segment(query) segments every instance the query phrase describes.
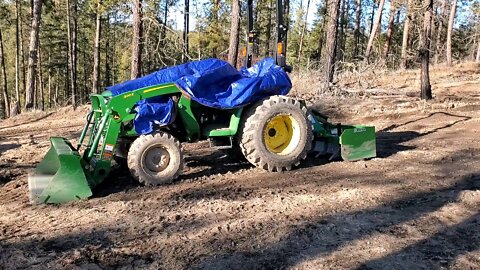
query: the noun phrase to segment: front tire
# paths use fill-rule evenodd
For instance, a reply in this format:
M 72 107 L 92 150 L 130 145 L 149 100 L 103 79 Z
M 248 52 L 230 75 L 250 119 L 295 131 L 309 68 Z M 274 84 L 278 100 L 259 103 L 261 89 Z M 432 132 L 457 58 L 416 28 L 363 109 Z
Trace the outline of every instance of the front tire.
M 136 139 L 131 146 L 128 155 L 128 166 L 133 177 L 138 181 L 148 186 L 153 186 L 171 183 L 179 176 L 183 168 L 184 163 L 183 158 L 183 154 L 180 142 L 173 136 L 165 132 L 159 132 L 154 134 L 142 135 Z
M 269 171 L 279 171 L 290 170 L 294 166 L 298 166 L 303 159 L 305 159 L 312 146 L 313 134 L 312 127 L 307 114 L 307 108 L 300 101 L 284 96 L 272 96 L 249 110 L 246 115 L 246 119 L 243 125 L 243 128 L 240 146 L 244 155 L 248 161 L 257 167 L 265 169 Z

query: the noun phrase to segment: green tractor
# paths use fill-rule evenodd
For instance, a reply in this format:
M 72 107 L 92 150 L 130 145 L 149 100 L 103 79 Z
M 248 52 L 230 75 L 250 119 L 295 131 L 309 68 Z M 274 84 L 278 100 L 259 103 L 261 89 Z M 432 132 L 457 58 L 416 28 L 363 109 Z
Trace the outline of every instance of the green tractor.
M 100 95 L 91 95 L 91 109 L 77 145 L 73 145 L 65 138 L 55 137 L 51 138 L 52 147 L 28 179 L 30 196 L 30 200 L 35 203 L 60 203 L 92 197 L 92 189 L 103 181 L 109 174 L 114 160 L 127 165 L 133 178 L 145 185 L 151 186 L 171 183 L 181 174 L 184 165 L 182 143 L 187 143 L 208 140 L 211 147 L 242 155 L 254 166 L 273 172 L 287 171 L 297 166 L 312 152 L 319 154 L 329 154 L 331 158 L 338 157 L 351 161 L 376 157 L 375 128 L 368 126 L 350 126 L 329 123 L 326 117 L 314 110 L 308 109 L 304 101 L 281 95 L 271 95 L 240 107 L 221 109 L 207 106 L 195 100 L 178 85 L 172 82 L 143 87 L 114 96 L 111 91 L 106 91 Z M 138 113 L 137 106 L 139 102 L 160 97 L 168 97 L 173 103 L 173 119 L 166 125 L 159 126 L 147 134 L 139 134 L 135 127 L 134 122 Z M 285 63 L 284 29 L 282 16 L 277 16 L 278 20 L 276 64 L 286 70 L 290 69 Z M 247 48 L 246 67 L 251 66 L 251 50 Z M 249 37 L 255 36 L 249 22 Z M 282 0 L 278 0 L 278 10 L 282 10 Z M 251 13 L 251 1 L 249 0 L 249 13 Z

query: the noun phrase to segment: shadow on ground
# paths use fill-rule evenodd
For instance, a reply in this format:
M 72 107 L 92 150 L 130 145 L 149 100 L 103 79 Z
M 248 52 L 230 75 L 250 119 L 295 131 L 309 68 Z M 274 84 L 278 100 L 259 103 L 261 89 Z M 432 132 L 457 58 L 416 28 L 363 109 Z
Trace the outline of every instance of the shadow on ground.
M 234 173 L 240 170 L 251 168 L 251 164 L 244 160 L 237 160 L 219 151 L 215 151 L 207 155 L 191 156 L 185 157 L 185 164 L 189 167 L 205 167 L 197 172 L 189 172 L 187 171 L 176 180 L 172 184 L 188 180 L 196 180 L 218 174 L 222 175 L 230 172 Z M 114 193 L 125 192 L 143 186 L 135 180 L 134 180 L 125 164 L 119 165 L 113 167 L 108 178 L 95 189 L 94 193 L 94 197 L 105 197 Z
M 1 187 L 7 183 L 14 180 L 18 177 L 26 174 L 26 172 L 27 172 L 35 166 L 31 164 L 6 163 L 1 164 L 0 162 L 0 187 Z
M 479 188 L 480 174 L 465 177 L 452 186 L 442 189 L 419 193 L 399 199 L 373 209 L 364 209 L 359 211 L 348 213 L 343 212 L 332 216 L 320 217 L 315 220 L 306 222 L 291 228 L 290 233 L 282 237 L 280 241 L 266 245 L 260 245 L 259 249 L 248 251 L 234 251 L 229 253 L 221 251 L 214 256 L 206 259 L 196 267 L 204 269 L 288 269 L 306 260 L 325 257 L 355 241 L 379 232 L 399 237 L 406 233 L 400 225 L 407 222 L 414 222 L 418 218 L 438 210 L 449 203 L 457 201 L 460 193 L 465 190 L 473 190 Z M 478 233 L 478 226 L 480 222 L 480 216 L 477 214 L 460 224 L 455 226 L 445 228 L 431 237 L 425 240 L 382 258 L 368 262 L 363 265 L 365 269 L 372 268 L 376 269 L 384 267 L 391 268 L 395 265 L 408 270 L 408 265 L 423 268 L 436 269 L 450 265 L 460 255 L 480 248 L 480 237 Z M 230 239 L 220 239 L 213 244 L 213 248 L 227 246 Z M 411 256 L 412 251 L 416 251 L 416 257 Z M 242 265 L 237 264 L 242 261 Z
M 2 153 L 12 149 L 15 149 L 21 147 L 21 145 L 19 144 L 14 143 L 12 144 L 13 143 L 10 143 L 6 144 L 1 144 L 0 147 L 0 157 Z
M 472 118 L 468 116 L 456 115 L 444 112 L 435 112 L 424 117 L 398 124 L 391 125 L 377 132 L 377 156 L 380 158 L 385 158 L 403 151 L 414 150 L 417 147 L 410 145 L 404 145 L 405 143 L 413 140 L 422 137 L 432 134 L 451 127 L 459 123 L 467 121 Z M 440 127 L 434 128 L 430 130 L 422 132 L 416 131 L 393 131 L 394 129 L 406 126 L 423 120 L 427 120 L 437 115 L 444 115 L 457 118 L 459 119 L 446 124 Z
M 432 266 L 435 265 L 445 268 L 451 268 L 455 259 L 462 255 L 480 249 L 480 235 L 477 230 L 480 226 L 480 213 L 477 213 L 459 224 L 445 228 L 428 238 L 406 247 L 398 251 L 383 257 L 369 261 L 361 265 L 358 269 L 391 269 L 410 268 L 404 263 L 407 261 L 409 266 L 414 266 L 415 260 L 424 261 L 428 261 Z
M 54 268 L 63 268 L 67 266 L 83 269 L 100 269 L 99 266 L 105 269 L 115 269 L 122 266 L 128 265 L 135 268 L 137 263 L 140 267 L 153 262 L 152 256 L 148 253 L 140 255 L 133 254 L 117 250 L 113 250 L 114 244 L 111 239 L 113 228 L 101 228 L 97 230 L 85 231 L 63 235 L 59 235 L 53 238 L 47 239 L 31 238 L 30 240 L 17 242 L 12 244 L 7 243 L 3 244 L 0 260 L 13 269 L 19 268 L 35 268 L 36 266 L 43 268 L 47 265 Z M 15 250 L 23 250 L 31 253 L 29 257 L 19 257 L 15 256 L 11 257 Z

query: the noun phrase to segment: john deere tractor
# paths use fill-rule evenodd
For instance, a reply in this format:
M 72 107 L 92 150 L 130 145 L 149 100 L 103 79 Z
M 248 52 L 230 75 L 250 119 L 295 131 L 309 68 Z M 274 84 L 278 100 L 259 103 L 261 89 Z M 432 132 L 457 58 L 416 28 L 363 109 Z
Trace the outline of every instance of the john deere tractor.
M 286 65 L 286 28 L 283 23 L 283 0 L 277 0 L 277 49 L 274 59 L 263 61 L 252 67 L 252 50 L 255 34 L 252 27 L 252 1 L 248 0 L 249 36 L 245 68 L 239 71 L 221 60 L 210 60 L 188 63 L 184 65 L 165 69 L 142 78 L 111 87 L 101 95 L 91 95 L 91 109 L 77 145 L 73 145 L 65 138 L 55 137 L 51 138 L 52 147 L 29 177 L 30 200 L 36 203 L 60 203 L 92 197 L 92 189 L 104 180 L 109 174 L 113 161 L 128 166 L 133 178 L 146 185 L 159 185 L 173 182 L 181 173 L 184 166 L 182 144 L 207 139 L 212 147 L 243 155 L 254 166 L 273 172 L 287 171 L 297 166 L 306 158 L 308 153 L 327 154 L 332 158 L 337 157 L 350 161 L 375 157 L 375 127 L 332 124 L 319 112 L 307 108 L 304 101 L 285 96 L 291 86 L 287 73 L 291 68 Z

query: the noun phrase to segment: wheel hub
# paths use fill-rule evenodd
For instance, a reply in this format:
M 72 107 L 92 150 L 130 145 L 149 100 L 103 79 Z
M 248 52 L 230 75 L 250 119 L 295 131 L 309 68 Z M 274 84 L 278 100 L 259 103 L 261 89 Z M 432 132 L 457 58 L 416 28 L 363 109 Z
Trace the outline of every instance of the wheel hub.
M 266 147 L 269 151 L 275 154 L 284 155 L 288 154 L 295 149 L 298 144 L 299 140 L 298 128 L 298 124 L 295 119 L 291 116 L 282 114 L 274 117 L 267 122 L 264 133 L 264 139 Z
M 145 158 L 144 163 L 146 168 L 151 171 L 156 173 L 161 172 L 167 168 L 170 162 L 170 155 L 167 150 L 162 147 L 155 147 L 148 150 L 149 151 L 145 154 Z
M 268 136 L 271 137 L 275 137 L 276 133 L 276 130 L 273 128 L 272 128 L 268 130 Z

